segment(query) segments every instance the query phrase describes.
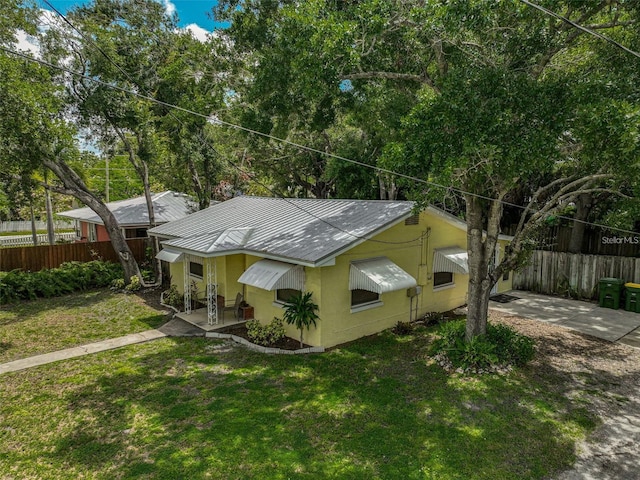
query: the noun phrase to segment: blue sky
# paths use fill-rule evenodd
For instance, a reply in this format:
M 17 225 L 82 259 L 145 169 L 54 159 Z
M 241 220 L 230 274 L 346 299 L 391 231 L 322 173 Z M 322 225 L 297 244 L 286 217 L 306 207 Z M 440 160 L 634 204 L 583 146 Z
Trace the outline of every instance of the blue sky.
M 178 14 L 180 21 L 181 28 L 189 28 L 193 31 L 195 30 L 194 25 L 211 33 L 216 26 L 221 26 L 221 24 L 217 24 L 207 15 L 217 3 L 217 0 L 155 0 L 164 5 L 166 10 L 171 13 L 174 11 Z M 89 2 L 85 0 L 48 0 L 54 7 L 64 13 L 76 6 Z M 46 9 L 47 5 L 40 1 L 42 7 Z

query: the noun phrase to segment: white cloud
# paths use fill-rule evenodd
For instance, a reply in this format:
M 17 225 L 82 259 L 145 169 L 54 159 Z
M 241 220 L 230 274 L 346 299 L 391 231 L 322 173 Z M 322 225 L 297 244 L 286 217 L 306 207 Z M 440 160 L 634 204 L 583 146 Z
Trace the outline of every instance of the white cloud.
M 40 57 L 41 50 L 38 38 L 29 34 L 22 30 L 16 30 L 16 41 L 15 45 L 18 50 L 31 53 L 34 57 Z M 38 29 L 41 33 L 46 31 L 53 27 L 59 27 L 61 24 L 58 15 L 51 11 L 44 9 L 40 9 L 38 17 Z
M 172 16 L 175 12 L 176 14 L 176 6 L 169 0 L 162 0 L 162 2 L 165 8 L 165 13 L 170 16 Z
M 201 42 L 206 42 L 212 34 L 212 32 L 210 32 L 205 29 L 194 23 L 187 25 L 184 29 L 189 32 L 190 32 L 193 37 Z
M 38 43 L 37 39 L 32 36 L 21 30 L 18 30 L 16 34 L 17 40 L 16 46 L 18 50 L 28 52 L 32 54 L 33 56 L 38 57 L 40 56 L 40 47 Z

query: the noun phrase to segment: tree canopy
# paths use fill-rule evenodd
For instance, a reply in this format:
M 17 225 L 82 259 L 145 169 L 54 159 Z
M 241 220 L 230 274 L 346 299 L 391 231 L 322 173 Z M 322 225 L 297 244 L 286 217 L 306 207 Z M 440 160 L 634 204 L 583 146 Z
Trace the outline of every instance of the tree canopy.
M 43 31 L 43 53 L 47 59 L 85 75 L 68 75 L 2 53 L 0 64 L 3 112 L 16 112 L 1 123 L 0 161 L 7 167 L 2 182 L 27 191 L 32 171 L 44 165 L 60 176 L 63 191 L 81 191 L 84 199 L 100 209 L 103 181 L 86 181 L 75 140 L 81 133 L 93 136 L 105 155 L 125 155 L 148 197 L 152 185 L 191 192 L 203 209 L 214 198 L 226 199 L 240 191 L 294 196 L 370 198 L 405 198 L 454 206 L 467 222 L 470 273 L 468 338 L 485 332 L 489 292 L 499 277 L 522 263 L 533 237 L 549 215 L 575 210 L 576 219 L 597 215 L 605 223 L 630 228 L 639 214 L 638 107 L 640 60 L 612 42 L 640 51 L 637 1 L 547 0 L 537 2 L 559 15 L 546 13 L 526 2 L 469 1 L 453 2 L 410 0 L 309 1 L 221 0 L 213 13 L 231 24 L 202 43 L 177 27 L 177 18 L 167 16 L 159 3 L 151 0 L 94 0 L 69 12 L 68 21 Z M 0 41 L 10 45 L 17 27 L 35 34 L 36 11 L 14 0 L 3 0 L 11 28 L 0 33 Z M 506 222 L 505 204 L 515 232 L 510 248 L 494 263 L 498 235 Z M 95 169 L 103 159 L 83 162 Z M 340 157 L 356 160 L 362 165 L 344 162 Z M 238 123 L 242 130 L 226 127 Z

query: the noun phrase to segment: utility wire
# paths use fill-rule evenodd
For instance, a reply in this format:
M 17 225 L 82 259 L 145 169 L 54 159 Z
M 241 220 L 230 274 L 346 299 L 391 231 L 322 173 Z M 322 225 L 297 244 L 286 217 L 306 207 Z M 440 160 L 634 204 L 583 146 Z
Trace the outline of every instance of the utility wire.
M 377 240 L 357 235 L 345 230 L 314 214 L 303 208 L 295 202 L 289 201 L 286 197 L 276 194 L 273 189 L 259 181 L 252 174 L 228 159 L 223 159 L 241 173 L 245 173 L 256 183 L 266 189 L 273 195 L 283 200 L 312 217 L 339 231 L 361 240 L 366 240 L 377 243 L 392 244 L 392 245 L 414 243 L 424 237 L 425 233 L 414 239 L 408 241 L 396 242 Z M 98 45 L 90 38 L 89 38 L 79 29 L 62 13 L 57 9 L 47 0 L 42 0 L 75 31 L 86 41 L 98 51 L 128 79 L 132 84 L 137 85 L 128 73 L 116 62 Z M 166 104 L 168 114 L 181 125 L 184 126 L 184 122 L 172 113 L 171 108 L 177 108 L 173 105 Z M 140 86 L 139 87 L 148 99 L 160 104 L 165 104 L 152 97 L 144 87 Z M 211 149 L 215 152 L 215 148 L 210 145 L 198 133 L 198 138 L 203 146 Z M 194 114 L 197 112 L 187 111 Z M 211 117 L 206 117 L 208 121 Z
M 35 62 L 47 67 L 64 72 L 121 92 L 126 93 L 162 106 L 204 118 L 215 124 L 219 124 L 267 138 L 304 150 L 315 153 L 391 175 L 410 180 L 423 184 L 490 201 L 496 201 L 496 199 L 484 195 L 466 191 L 452 186 L 446 186 L 430 181 L 355 160 L 283 139 L 239 125 L 225 121 L 211 115 L 207 115 L 157 99 L 145 94 L 133 91 L 69 69 L 8 48 L 0 44 L 0 49 L 6 52 L 22 58 L 28 61 Z M 572 218 L 560 215 L 554 215 L 558 218 L 581 223 L 623 233 L 637 234 L 637 232 Z M 272 189 L 256 180 L 252 174 L 242 169 L 229 160 L 226 160 L 236 169 L 251 176 L 252 180 L 273 193 Z M 502 200 L 498 200 L 501 204 L 527 211 L 527 207 Z M 308 214 L 336 228 L 327 221 L 316 216 L 307 211 L 303 210 Z M 361 237 L 345 231 L 348 234 L 357 238 L 377 242 L 365 237 Z M 389 242 L 376 241 L 380 243 L 395 243 Z M 530 210 L 531 213 L 536 213 L 536 210 Z M 285 200 L 286 198 L 276 195 Z M 410 243 L 408 242 L 396 242 L 400 243 Z M 411 241 L 417 241 L 419 238 Z
M 614 40 L 598 32 L 594 31 L 575 22 L 542 6 L 536 4 L 528 0 L 520 0 L 520 2 L 538 10 L 548 15 L 556 18 L 570 25 L 575 28 L 605 41 L 613 45 L 638 58 L 640 58 L 640 53 L 634 51 Z

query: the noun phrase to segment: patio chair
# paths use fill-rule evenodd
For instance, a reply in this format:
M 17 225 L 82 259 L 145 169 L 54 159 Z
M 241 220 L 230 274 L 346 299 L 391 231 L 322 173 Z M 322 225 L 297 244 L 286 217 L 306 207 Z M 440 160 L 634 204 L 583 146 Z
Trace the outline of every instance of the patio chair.
M 240 306 L 243 300 L 243 296 L 241 293 L 237 293 L 234 305 L 232 306 L 225 306 L 219 307 L 220 315 L 224 324 L 224 315 L 225 311 L 232 310 L 234 314 L 234 319 L 239 319 Z

